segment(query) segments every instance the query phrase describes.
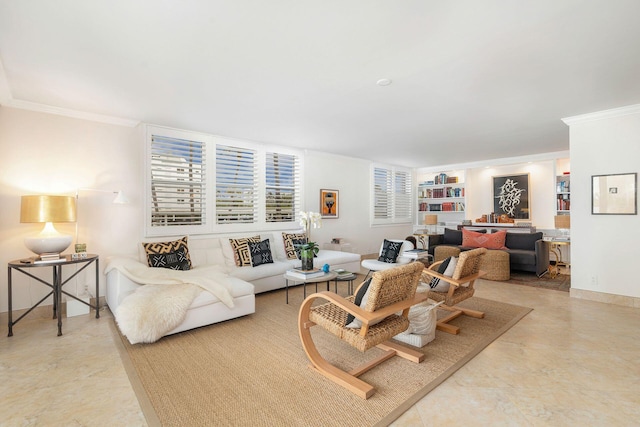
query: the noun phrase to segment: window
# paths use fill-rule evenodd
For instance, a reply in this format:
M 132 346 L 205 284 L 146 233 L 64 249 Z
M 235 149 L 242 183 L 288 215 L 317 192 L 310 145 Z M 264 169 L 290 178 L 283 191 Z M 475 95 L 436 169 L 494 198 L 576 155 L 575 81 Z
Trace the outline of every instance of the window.
M 232 223 L 252 223 L 257 220 L 258 190 L 256 156 L 255 150 L 246 149 L 222 145 L 216 145 L 216 220 L 217 224 Z
M 284 222 L 295 221 L 295 216 L 300 204 L 300 182 L 298 157 L 293 155 L 283 154 L 271 152 L 266 152 L 266 222 Z
M 231 140 L 215 136 L 152 126 L 147 125 L 147 155 L 148 171 L 146 207 L 146 235 L 206 234 L 227 232 L 278 229 L 297 227 L 295 220 L 296 214 L 300 209 L 301 193 L 301 159 L 299 153 L 295 150 L 238 140 Z
M 410 170 L 401 168 L 389 167 L 378 165 L 373 165 L 371 178 L 372 184 L 372 199 L 371 214 L 372 212 L 371 224 L 376 225 L 406 223 L 411 223 L 412 219 L 412 176 Z
M 206 210 L 204 202 L 204 197 L 206 193 L 205 154 L 205 145 L 201 142 L 153 135 L 151 139 L 151 191 L 150 222 L 152 227 L 172 225 L 200 225 L 206 222 Z

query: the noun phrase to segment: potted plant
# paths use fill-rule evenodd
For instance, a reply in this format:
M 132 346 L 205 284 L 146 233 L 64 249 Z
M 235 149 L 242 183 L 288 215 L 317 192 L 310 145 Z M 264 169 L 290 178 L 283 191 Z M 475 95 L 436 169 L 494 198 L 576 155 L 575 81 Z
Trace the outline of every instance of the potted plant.
M 313 270 L 313 260 L 314 256 L 318 253 L 319 249 L 318 245 L 314 242 L 309 242 L 304 244 L 296 245 L 300 250 L 300 258 L 302 263 L 301 270 Z

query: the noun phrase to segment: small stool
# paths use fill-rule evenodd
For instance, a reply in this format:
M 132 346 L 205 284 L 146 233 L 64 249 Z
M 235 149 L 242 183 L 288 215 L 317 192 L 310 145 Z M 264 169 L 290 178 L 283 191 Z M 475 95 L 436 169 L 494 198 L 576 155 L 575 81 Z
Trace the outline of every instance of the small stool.
M 480 265 L 480 270 L 486 271 L 488 273 L 482 277 L 482 279 L 495 280 L 501 281 L 502 280 L 510 280 L 510 257 L 508 252 L 497 250 L 488 250 L 482 258 Z
M 434 262 L 438 262 L 443 260 L 451 256 L 458 256 L 461 251 L 459 248 L 451 246 L 446 246 L 436 246 L 434 253 Z

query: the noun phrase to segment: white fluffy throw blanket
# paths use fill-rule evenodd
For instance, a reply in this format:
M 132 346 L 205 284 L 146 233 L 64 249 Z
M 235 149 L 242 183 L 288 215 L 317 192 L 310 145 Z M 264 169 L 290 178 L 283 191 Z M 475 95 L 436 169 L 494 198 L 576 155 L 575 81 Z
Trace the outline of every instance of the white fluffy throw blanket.
M 228 276 L 222 271 L 223 267 L 213 266 L 194 269 L 186 271 L 179 271 L 162 268 L 151 268 L 131 259 L 118 258 L 109 260 L 105 269 L 105 274 L 112 270 L 116 269 L 133 281 L 145 285 L 140 287 L 120 303 L 116 311 L 116 320 L 121 331 L 132 344 L 154 342 L 176 327 L 184 320 L 187 311 L 195 298 L 204 290 L 214 295 L 230 309 L 234 306 L 233 300 L 229 291 L 224 285 Z

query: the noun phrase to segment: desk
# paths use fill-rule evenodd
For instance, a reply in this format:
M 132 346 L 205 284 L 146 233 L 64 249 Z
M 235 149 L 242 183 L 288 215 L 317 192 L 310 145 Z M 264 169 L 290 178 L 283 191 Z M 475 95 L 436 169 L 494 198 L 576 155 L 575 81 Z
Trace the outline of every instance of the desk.
M 94 254 L 88 254 L 86 258 L 78 259 L 72 259 L 70 255 L 63 256 L 59 261 L 43 263 L 35 263 L 33 258 L 10 261 L 8 264 L 8 337 L 13 336 L 13 326 L 50 296 L 53 295 L 53 318 L 58 318 L 58 336 L 62 336 L 62 312 L 61 307 L 62 293 L 96 310 L 96 318 L 99 318 L 99 256 Z M 12 274 L 14 270 L 18 271 L 52 289 L 48 294 L 25 312 L 14 323 L 12 316 Z M 91 264 L 95 264 L 96 305 L 94 306 L 68 293 L 62 289 L 64 285 Z M 52 268 L 52 281 L 48 282 L 37 277 L 28 270 L 35 268 Z M 62 267 L 73 264 L 85 264 L 65 281 L 62 280 Z
M 554 254 L 556 261 L 555 266 L 551 265 L 549 267 L 549 273 L 551 278 L 555 278 L 559 273 L 559 267 L 562 266 L 570 267 L 570 263 L 563 261 L 561 247 L 564 246 L 570 247 L 571 242 L 567 239 L 553 239 L 551 238 L 547 239 L 543 239 L 549 244 L 550 248 L 550 252 Z

